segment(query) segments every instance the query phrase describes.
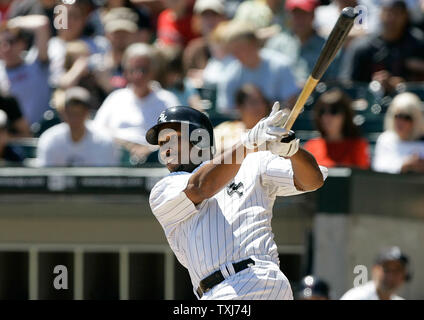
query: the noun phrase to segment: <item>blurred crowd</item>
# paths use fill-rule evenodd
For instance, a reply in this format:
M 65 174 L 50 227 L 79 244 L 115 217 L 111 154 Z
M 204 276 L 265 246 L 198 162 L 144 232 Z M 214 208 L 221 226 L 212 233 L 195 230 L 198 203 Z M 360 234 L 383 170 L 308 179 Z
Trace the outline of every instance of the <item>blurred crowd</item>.
M 156 150 L 145 141 L 145 133 L 157 120 L 161 112 L 169 106 L 184 105 L 206 112 L 214 121 L 217 150 L 221 151 L 268 113 L 273 102 L 278 101 L 289 110 L 294 104 L 321 51 L 323 45 L 343 8 L 353 6 L 359 15 L 346 42 L 322 78 L 321 82 L 332 83 L 332 87 L 321 94 L 312 105 L 311 118 L 316 135 L 303 141 L 303 146 L 315 156 L 319 164 L 329 167 L 353 167 L 393 173 L 424 172 L 424 131 L 423 102 L 419 93 L 397 91 L 403 85 L 415 82 L 424 94 L 424 0 L 332 0 L 108 0 L 0 0 L 0 156 L 8 165 L 17 164 L 40 166 L 120 166 L 125 152 L 142 164 Z M 385 126 L 372 144 L 355 119 L 357 111 L 355 101 L 343 88 L 344 83 L 372 85 L 383 96 L 391 96 L 390 102 L 380 115 Z M 27 162 L 28 155 L 21 141 L 36 140 L 35 162 Z

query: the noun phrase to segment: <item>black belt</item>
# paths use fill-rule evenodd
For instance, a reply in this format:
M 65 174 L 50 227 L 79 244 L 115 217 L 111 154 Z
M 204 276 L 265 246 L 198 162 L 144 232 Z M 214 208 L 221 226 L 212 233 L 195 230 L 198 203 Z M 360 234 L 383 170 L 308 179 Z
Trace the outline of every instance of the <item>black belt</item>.
M 215 286 L 225 280 L 225 279 L 221 271 L 222 270 L 218 270 L 213 273 L 207 277 L 200 281 L 199 286 L 196 291 L 200 299 L 203 295 L 203 294 L 207 292 Z M 254 260 L 250 258 L 233 264 L 233 266 L 235 273 L 237 273 L 255 264 Z

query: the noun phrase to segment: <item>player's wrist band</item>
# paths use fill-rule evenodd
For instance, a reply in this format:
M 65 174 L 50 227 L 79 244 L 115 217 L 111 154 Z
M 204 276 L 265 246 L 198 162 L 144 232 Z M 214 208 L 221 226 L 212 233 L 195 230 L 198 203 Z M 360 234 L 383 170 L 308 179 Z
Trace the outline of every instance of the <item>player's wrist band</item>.
M 199 286 L 196 290 L 197 293 L 200 299 L 203 295 L 203 294 L 207 292 L 220 283 L 225 280 L 225 278 L 220 270 L 218 270 L 213 273 L 209 276 L 200 281 Z M 250 258 L 233 264 L 233 266 L 235 273 L 237 273 L 255 264 L 254 260 Z

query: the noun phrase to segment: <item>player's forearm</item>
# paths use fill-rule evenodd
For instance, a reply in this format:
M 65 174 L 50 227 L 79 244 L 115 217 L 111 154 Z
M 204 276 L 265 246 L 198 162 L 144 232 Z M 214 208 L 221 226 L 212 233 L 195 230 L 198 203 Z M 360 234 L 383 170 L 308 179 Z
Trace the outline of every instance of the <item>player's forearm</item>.
M 240 143 L 238 143 L 231 149 L 215 157 L 211 162 L 204 165 L 190 177 L 185 193 L 193 203 L 197 204 L 213 196 L 229 183 L 236 175 L 240 167 L 242 162 L 249 151 Z
M 323 176 L 319 167 L 314 157 L 310 153 L 300 147 L 298 151 L 290 158 L 294 174 L 294 178 L 295 184 L 297 189 L 304 191 L 312 191 L 318 189 L 323 185 L 324 181 Z

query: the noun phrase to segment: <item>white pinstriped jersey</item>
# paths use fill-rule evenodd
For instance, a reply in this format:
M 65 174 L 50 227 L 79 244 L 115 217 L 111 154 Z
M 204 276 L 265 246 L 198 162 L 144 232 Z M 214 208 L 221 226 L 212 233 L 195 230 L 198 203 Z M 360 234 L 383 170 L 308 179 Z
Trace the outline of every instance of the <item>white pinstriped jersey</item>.
M 261 282 L 256 291 L 248 285 L 234 289 L 234 283 L 229 287 L 222 283 L 216 287 L 223 288 L 223 292 L 217 293 L 215 288 L 206 294 L 202 299 L 213 298 L 264 298 L 277 299 L 291 298 L 291 289 L 285 296 L 275 290 L 276 285 L 290 289 L 287 279 L 279 270 L 279 262 L 277 248 L 271 228 L 272 209 L 276 196 L 288 196 L 303 193 L 295 188 L 293 180 L 293 173 L 290 161 L 272 154 L 268 150 L 250 154 L 246 157 L 233 181 L 212 197 L 195 206 L 183 192 L 192 173 L 182 172 L 172 173 L 161 180 L 153 187 L 150 196 L 151 209 L 163 228 L 168 241 L 177 258 L 188 270 L 195 290 L 202 279 L 219 269 L 226 275 L 226 280 L 236 280 L 247 285 L 246 278 Z M 231 264 L 250 257 L 256 261 L 255 266 L 247 269 L 255 269 L 256 274 L 248 275 L 250 271 L 246 269 L 234 275 Z M 262 269 L 274 272 L 274 276 L 268 273 L 260 275 Z M 324 177 L 327 178 L 327 168 L 320 167 Z M 239 278 L 245 273 L 244 280 Z M 247 287 L 252 290 L 244 292 Z M 278 282 L 269 281 L 271 278 Z

